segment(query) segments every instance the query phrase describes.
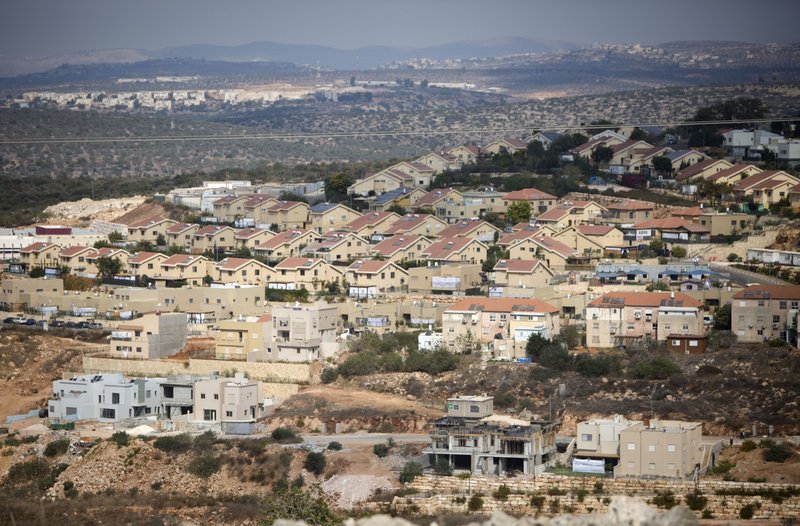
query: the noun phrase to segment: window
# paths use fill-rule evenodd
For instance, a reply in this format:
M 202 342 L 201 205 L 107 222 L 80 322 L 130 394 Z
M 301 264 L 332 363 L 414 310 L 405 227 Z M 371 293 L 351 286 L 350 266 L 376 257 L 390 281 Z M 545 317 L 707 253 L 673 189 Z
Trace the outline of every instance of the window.
M 109 419 L 115 419 L 115 410 L 113 409 L 103 409 L 101 415 L 102 418 Z
M 675 339 L 673 340 L 672 341 L 672 345 L 675 346 L 680 346 L 680 340 L 676 339 Z
M 676 450 L 676 446 L 673 444 L 668 444 L 667 449 L 668 452 L 675 452 Z
M 629 442 L 627 445 L 627 449 L 633 451 L 631 450 L 636 450 L 636 444 L 633 442 Z
M 77 408 L 75 407 L 66 407 L 66 415 L 70 416 L 71 415 L 76 415 L 77 413 Z M 54 408 L 50 410 L 53 410 L 54 412 Z
M 781 310 L 785 310 L 787 307 L 787 302 L 785 301 L 780 301 L 779 306 Z
M 593 439 L 593 434 L 582 434 L 581 436 L 581 440 L 584 441 L 592 441 Z
M 232 417 L 233 415 L 232 411 L 226 411 L 226 417 Z
M 653 471 L 655 471 L 655 463 L 649 463 L 648 466 L 648 470 Z
M 780 316 L 778 315 L 773 315 L 773 323 L 780 323 Z
M 677 468 L 676 467 L 674 463 L 668 463 L 667 467 L 668 467 L 669 470 L 673 470 Z
M 205 399 L 206 397 L 205 393 L 201 393 L 200 397 L 201 399 Z
M 219 400 L 219 394 L 214 394 L 214 400 Z
M 112 404 L 116 405 L 120 404 L 120 394 L 118 393 L 112 393 Z
M 651 452 L 655 452 L 655 445 L 649 445 L 648 447 L 648 451 Z
M 214 410 L 204 410 L 204 418 L 202 418 L 206 421 L 212 421 L 216 420 L 216 411 Z
M 477 405 L 470 405 L 469 411 L 471 412 L 469 413 L 479 413 L 480 411 L 480 407 Z

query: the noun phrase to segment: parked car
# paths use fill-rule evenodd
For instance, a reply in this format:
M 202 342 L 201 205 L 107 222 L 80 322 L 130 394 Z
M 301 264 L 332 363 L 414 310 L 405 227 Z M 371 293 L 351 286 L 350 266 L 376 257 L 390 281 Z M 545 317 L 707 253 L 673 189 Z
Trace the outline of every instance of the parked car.
M 20 316 L 17 316 L 12 319 L 13 320 L 12 323 L 21 325 L 26 323 L 27 321 L 28 320 L 24 317 Z
M 53 320 L 55 321 L 51 321 L 50 324 L 53 327 L 63 327 L 65 326 L 65 322 L 62 320 Z
M 40 327 L 43 327 L 47 321 L 45 320 L 40 320 L 36 322 L 36 325 Z
M 80 329 L 88 329 L 90 328 L 89 323 L 88 321 L 79 321 L 81 322 L 77 322 L 75 328 Z
M 101 323 L 94 321 L 90 322 L 88 322 L 88 328 L 93 329 L 103 329 L 103 325 Z
M 64 326 L 67 328 L 77 328 L 77 324 L 75 322 L 71 321 L 67 321 Z
M 33 326 L 37 325 L 36 324 L 36 320 L 32 318 L 28 318 L 24 323 L 24 325 Z
M 49 409 L 46 407 L 42 408 L 40 408 L 38 414 L 39 418 L 47 418 L 49 415 Z
M 3 323 L 7 324 L 11 324 L 15 323 L 15 318 L 13 317 L 8 317 L 3 320 Z

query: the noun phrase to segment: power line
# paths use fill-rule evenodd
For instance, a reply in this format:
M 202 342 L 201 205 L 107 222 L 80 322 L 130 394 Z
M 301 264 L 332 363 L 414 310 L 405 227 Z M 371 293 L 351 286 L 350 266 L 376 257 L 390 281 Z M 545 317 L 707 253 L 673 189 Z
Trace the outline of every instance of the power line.
M 75 144 L 108 143 L 139 143 L 264 140 L 328 139 L 374 137 L 418 136 L 438 136 L 491 133 L 497 134 L 528 133 L 532 130 L 551 131 L 563 131 L 577 129 L 589 130 L 628 127 L 636 127 L 640 128 L 655 127 L 663 128 L 680 126 L 687 127 L 746 123 L 799 122 L 799 117 L 776 117 L 775 118 L 697 121 L 684 121 L 653 123 L 576 124 L 566 125 L 533 125 L 518 127 L 457 129 L 405 130 L 302 133 L 283 133 L 228 135 L 183 135 L 169 136 L 165 135 L 98 137 L 65 137 L 0 139 L 0 145 Z

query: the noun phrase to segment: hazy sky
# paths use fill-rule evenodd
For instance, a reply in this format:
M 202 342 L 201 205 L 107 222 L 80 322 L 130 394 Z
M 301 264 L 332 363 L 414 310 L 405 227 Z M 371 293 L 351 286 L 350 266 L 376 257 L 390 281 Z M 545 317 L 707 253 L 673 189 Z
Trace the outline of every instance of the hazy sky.
M 800 41 L 800 0 L 361 0 L 2 0 L 0 7 L 0 55 L 39 56 L 94 49 L 135 48 L 152 50 L 171 46 L 202 43 L 233 45 L 263 40 L 291 43 L 319 44 L 344 49 L 373 45 L 421 47 L 461 40 L 515 36 L 566 40 L 578 43 L 619 42 L 651 44 L 675 40 L 722 39 L 755 42 Z

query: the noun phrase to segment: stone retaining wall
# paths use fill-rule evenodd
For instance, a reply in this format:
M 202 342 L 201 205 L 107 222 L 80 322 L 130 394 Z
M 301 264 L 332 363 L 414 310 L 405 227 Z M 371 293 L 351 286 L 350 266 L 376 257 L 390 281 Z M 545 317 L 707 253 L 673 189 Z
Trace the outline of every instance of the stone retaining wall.
M 748 483 L 702 480 L 696 485 L 692 482 L 634 479 L 610 479 L 590 477 L 570 477 L 547 474 L 534 477 L 507 478 L 476 476 L 466 479 L 426 475 L 418 478 L 407 486 L 418 493 L 395 498 L 392 505 L 396 510 L 432 515 L 442 512 L 466 512 L 470 495 L 480 494 L 483 501 L 482 514 L 498 510 L 514 514 L 596 513 L 605 512 L 612 496 L 617 495 L 637 496 L 649 500 L 658 492 L 672 491 L 677 501 L 685 503 L 686 495 L 697 490 L 708 500 L 704 509 L 695 511 L 699 518 L 705 509 L 716 519 L 738 519 L 741 508 L 750 504 L 755 506 L 753 519 L 800 518 L 800 496 L 793 496 L 774 503 L 769 497 L 737 495 L 716 495 L 719 490 L 749 491 L 769 489 L 778 490 L 794 487 L 785 484 Z M 513 493 L 504 501 L 498 501 L 491 495 L 505 483 Z M 598 481 L 603 487 L 594 487 Z
M 83 356 L 83 370 L 87 373 L 116 372 L 131 376 L 163 376 L 185 374 L 201 376 L 210 374 L 214 372 L 228 373 L 232 376 L 234 372 L 246 373 L 248 378 L 273 383 L 304 384 L 311 383 L 313 376 L 312 372 L 313 364 L 301 363 L 275 363 L 196 359 L 190 359 L 185 362 L 181 362 L 169 360 L 131 360 L 112 358 Z

